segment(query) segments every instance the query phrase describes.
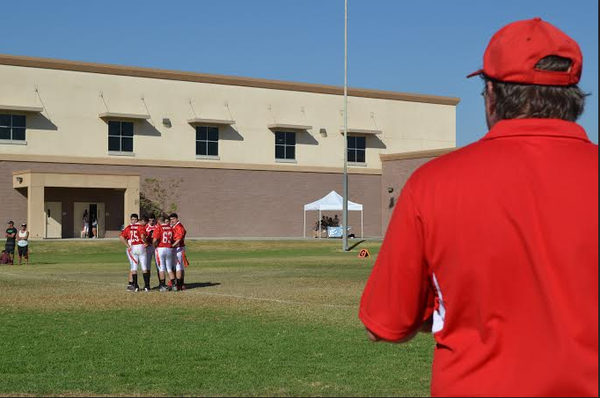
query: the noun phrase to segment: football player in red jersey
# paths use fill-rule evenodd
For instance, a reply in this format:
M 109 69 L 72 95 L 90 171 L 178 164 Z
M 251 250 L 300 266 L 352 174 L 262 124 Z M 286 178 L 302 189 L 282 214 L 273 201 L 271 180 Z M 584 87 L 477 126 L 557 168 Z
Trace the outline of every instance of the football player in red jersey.
M 120 240 L 127 246 L 131 265 L 131 273 L 132 275 L 131 284 L 128 290 L 133 291 L 139 291 L 137 272 L 138 264 L 141 265 L 144 277 L 145 286 L 143 291 L 150 292 L 149 283 L 150 274 L 147 269 L 146 250 L 146 234 L 144 225 L 138 222 L 139 218 L 137 214 L 131 214 L 131 224 L 124 229 L 120 236 Z
M 130 254 L 131 251 L 129 246 L 127 246 L 125 253 L 130 264 L 130 269 L 128 279 L 128 283 L 127 290 L 129 291 L 133 291 L 135 290 L 133 280 L 133 274 L 131 270 L 135 267 L 135 265 L 134 260 Z M 130 218 L 130 224 L 136 224 L 139 222 L 139 218 L 137 214 L 132 214 Z M 123 233 L 125 229 L 125 227 L 124 226 L 124 229 L 120 232 Z M 131 243 L 130 241 L 127 242 Z
M 176 283 L 173 265 L 174 261 L 173 250 L 172 246 L 173 240 L 173 231 L 170 224 L 163 215 L 158 218 L 158 225 L 154 232 L 153 240 L 153 244 L 155 248 L 155 253 L 156 263 L 158 268 L 160 285 L 159 289 L 162 293 L 168 290 L 165 282 L 166 280 L 166 275 L 167 271 L 173 287 Z
M 151 267 L 152 263 L 152 259 L 154 258 L 157 270 L 157 274 L 159 277 L 159 284 L 160 282 L 160 276 L 158 275 L 160 271 L 158 265 L 157 259 L 155 257 L 155 249 L 153 245 L 154 235 L 156 230 L 158 226 L 156 222 L 156 217 L 153 213 L 148 216 L 143 218 L 147 221 L 145 228 L 146 228 L 147 244 L 147 267 L 150 274 L 152 269 Z
M 185 290 L 184 282 L 185 268 L 189 265 L 185 254 L 185 241 L 186 231 L 184 227 L 180 222 L 177 214 L 173 212 L 170 216 L 170 221 L 173 231 L 173 240 L 174 238 L 173 247 L 174 253 L 176 257 L 176 279 L 177 277 L 176 285 L 172 287 L 174 291 L 181 290 Z

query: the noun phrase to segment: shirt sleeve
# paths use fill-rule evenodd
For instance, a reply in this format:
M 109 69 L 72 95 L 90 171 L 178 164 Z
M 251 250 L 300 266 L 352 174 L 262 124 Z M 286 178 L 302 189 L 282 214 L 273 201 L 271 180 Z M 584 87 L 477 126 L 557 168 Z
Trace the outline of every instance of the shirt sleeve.
M 180 240 L 184 238 L 185 236 L 185 230 L 182 228 L 184 227 L 177 226 L 174 231 L 174 238 L 173 236 L 174 241 Z
M 420 328 L 432 315 L 434 306 L 434 297 L 424 253 L 424 233 L 422 219 L 415 205 L 412 191 L 409 182 L 402 191 L 391 220 L 380 252 L 362 296 L 359 313 L 359 318 L 370 331 L 382 339 L 390 341 L 398 341 L 408 337 Z
M 129 237 L 130 227 L 128 226 L 121 232 L 121 236 L 125 238 L 125 239 L 129 239 Z

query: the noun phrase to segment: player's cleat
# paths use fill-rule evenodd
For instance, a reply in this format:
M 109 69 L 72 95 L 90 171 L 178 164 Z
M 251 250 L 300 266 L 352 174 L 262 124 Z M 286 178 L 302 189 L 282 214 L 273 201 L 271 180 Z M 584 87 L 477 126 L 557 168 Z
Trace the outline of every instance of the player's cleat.
M 134 286 L 134 292 L 139 292 L 140 290 L 139 286 Z
M 175 292 L 179 291 L 178 287 L 175 285 L 173 285 L 171 289 L 171 290 Z
M 149 292 L 152 290 L 148 287 L 144 287 L 143 291 L 145 292 Z
M 162 292 L 167 292 L 168 290 L 169 289 L 165 286 L 160 286 L 159 291 Z
M 135 291 L 135 287 L 132 285 L 128 285 L 127 287 L 127 291 L 133 292 Z

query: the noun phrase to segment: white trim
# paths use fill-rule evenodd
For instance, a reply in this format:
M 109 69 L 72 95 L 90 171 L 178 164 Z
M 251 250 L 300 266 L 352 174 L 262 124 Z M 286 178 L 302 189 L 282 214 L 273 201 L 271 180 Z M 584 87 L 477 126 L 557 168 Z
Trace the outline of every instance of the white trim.
M 279 123 L 276 123 L 268 125 L 268 129 L 275 131 L 288 132 L 308 132 L 308 131 L 313 129 L 313 126 L 296 124 Z
M 276 163 L 281 163 L 296 164 L 298 163 L 296 159 L 276 159 Z
M 187 123 L 195 127 L 199 126 L 214 127 L 225 127 L 230 126 L 235 124 L 235 120 L 217 119 L 210 119 L 196 118 L 191 119 L 187 119 Z
M 126 152 L 112 151 L 108 151 L 108 155 L 111 156 L 120 156 L 131 157 L 135 157 L 135 153 L 133 152 Z
M 351 167 L 366 167 L 368 166 L 366 162 L 350 162 L 347 164 Z
M 383 134 L 383 130 L 362 129 L 350 128 L 348 130 L 348 135 L 368 136 L 379 135 Z M 341 128 L 340 131 L 341 134 L 344 134 L 344 128 Z
M 27 145 L 27 141 L 21 140 L 0 140 L 0 145 Z
M 150 115 L 146 114 L 121 113 L 118 112 L 105 112 L 98 115 L 99 119 L 113 120 L 117 121 L 124 120 L 128 121 L 131 120 L 148 120 L 151 118 Z
M 218 156 L 200 155 L 196 155 L 196 159 L 199 160 L 207 160 L 220 161 L 220 157 Z
M 437 333 L 443 330 L 445 324 L 446 310 L 441 289 L 435 273 L 433 275 L 433 281 L 435 285 L 437 292 L 439 301 L 439 305 L 438 309 L 434 312 L 433 316 L 433 320 L 432 333 Z
M 29 113 L 42 113 L 44 109 L 45 108 L 37 106 L 21 105 L 0 105 L 0 112 L 6 112 Z

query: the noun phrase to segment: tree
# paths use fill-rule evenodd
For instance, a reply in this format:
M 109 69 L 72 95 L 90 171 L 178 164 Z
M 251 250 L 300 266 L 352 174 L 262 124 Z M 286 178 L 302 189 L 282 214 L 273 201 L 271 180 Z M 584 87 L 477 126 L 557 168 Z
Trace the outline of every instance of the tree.
M 181 179 L 164 181 L 156 178 L 145 178 L 142 183 L 140 193 L 140 207 L 142 214 L 154 214 L 157 216 L 177 212 L 178 206 L 176 193 L 180 185 L 184 181 Z

